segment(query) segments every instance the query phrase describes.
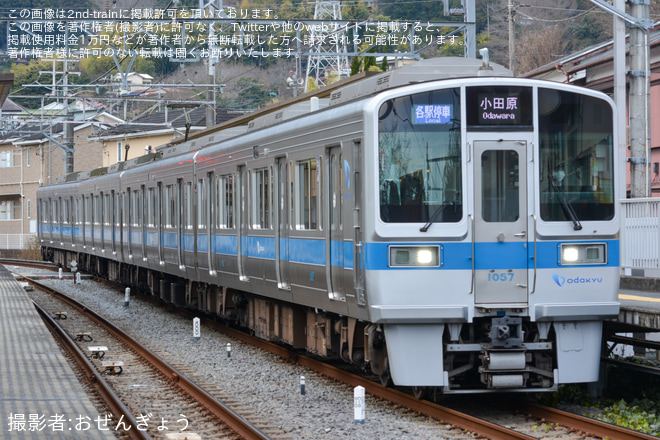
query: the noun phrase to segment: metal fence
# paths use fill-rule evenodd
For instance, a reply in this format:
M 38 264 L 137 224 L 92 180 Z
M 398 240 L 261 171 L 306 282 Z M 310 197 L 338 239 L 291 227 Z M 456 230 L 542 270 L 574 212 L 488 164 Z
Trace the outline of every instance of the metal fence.
M 19 249 L 26 249 L 35 243 L 36 238 L 37 238 L 36 234 L 0 234 L 0 250 Z
M 656 269 L 660 268 L 660 223 L 659 218 L 660 198 L 640 198 L 622 200 L 623 218 L 621 248 L 621 266 L 625 268 Z

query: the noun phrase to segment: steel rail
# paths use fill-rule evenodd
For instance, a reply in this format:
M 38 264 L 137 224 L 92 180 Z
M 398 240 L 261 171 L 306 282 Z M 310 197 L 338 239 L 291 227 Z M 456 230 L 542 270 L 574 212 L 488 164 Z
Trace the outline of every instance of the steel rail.
M 658 437 L 625 428 L 590 418 L 573 414 L 557 409 L 534 403 L 526 402 L 519 410 L 536 417 L 544 419 L 561 425 L 568 426 L 597 437 L 621 440 L 658 440 Z
M 366 380 L 359 376 L 345 371 L 319 360 L 307 357 L 285 347 L 248 334 L 219 322 L 206 318 L 200 318 L 204 325 L 214 329 L 226 335 L 270 352 L 290 362 L 307 367 L 337 381 L 353 386 L 362 385 L 368 393 L 435 419 L 493 440 L 504 439 L 531 439 L 536 438 L 461 412 L 427 401 L 421 401 L 412 396 L 392 388 L 384 387 L 378 383 Z M 602 438 L 613 438 L 624 440 L 643 439 L 650 440 L 656 437 L 586 417 L 528 402 L 519 403 L 519 411 L 537 418 L 546 420 Z M 174 312 L 191 319 L 197 315 L 189 310 L 178 308 L 171 304 L 162 304 Z M 115 285 L 115 283 L 105 281 L 108 284 Z
M 0 258 L 0 264 L 7 265 L 12 265 L 28 267 L 57 271 L 59 267 L 53 263 L 49 262 L 32 260 L 10 259 L 8 258 Z
M 47 326 L 51 331 L 61 342 L 83 371 L 85 375 L 90 382 L 95 387 L 99 394 L 114 416 L 122 416 L 129 421 L 131 426 L 138 426 L 138 422 L 131 412 L 122 402 L 120 398 L 114 391 L 67 333 L 54 320 L 46 311 L 37 304 L 33 302 L 37 311 L 41 316 Z M 126 431 L 130 439 L 137 440 L 149 440 L 153 438 L 144 431 L 135 429 Z
M 330 365 L 322 361 L 301 355 L 287 348 L 247 334 L 218 322 L 203 318 L 204 324 L 217 330 L 231 337 L 261 348 L 293 363 L 307 367 L 327 377 L 352 386 L 363 386 L 366 392 L 372 395 L 399 405 L 448 424 L 493 440 L 506 439 L 534 439 L 534 437 L 524 434 L 467 414 L 427 401 L 419 400 L 412 396 L 395 389 L 385 387 L 375 382 L 366 380 L 359 376 Z
M 395 389 L 384 387 L 378 383 L 365 380 L 361 377 L 314 359 L 300 355 L 286 348 L 246 334 L 215 321 L 205 320 L 204 324 L 212 327 L 232 337 L 257 346 L 292 362 L 309 368 L 329 377 L 352 386 L 362 385 L 367 393 L 392 402 L 438 420 L 491 439 L 530 439 L 535 438 L 525 434 L 514 431 L 501 426 L 428 401 L 421 401 L 411 396 Z M 656 437 L 586 417 L 528 402 L 520 404 L 519 411 L 524 414 L 529 414 L 537 418 L 552 421 L 566 427 L 579 430 L 594 436 L 605 438 L 614 438 L 622 440 L 658 439 Z
M 102 326 L 112 335 L 123 343 L 130 349 L 141 356 L 164 376 L 193 398 L 245 440 L 271 440 L 268 436 L 244 418 L 225 405 L 189 379 L 157 355 L 149 350 L 109 321 L 97 313 L 71 298 L 34 280 L 27 279 L 28 283 L 35 285 L 41 289 L 50 293 L 80 312 L 85 314 Z

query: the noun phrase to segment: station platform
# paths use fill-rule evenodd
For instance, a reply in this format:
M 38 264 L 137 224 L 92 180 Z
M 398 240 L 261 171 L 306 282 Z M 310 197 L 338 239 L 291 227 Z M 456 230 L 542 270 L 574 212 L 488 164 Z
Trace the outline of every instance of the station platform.
M 100 414 L 90 400 L 64 355 L 38 314 L 22 286 L 4 266 L 0 265 L 0 334 L 2 338 L 0 346 L 0 412 L 2 419 L 0 427 L 0 438 L 14 440 L 41 439 L 115 439 L 114 428 L 116 421 L 110 414 Z
M 623 276 L 620 283 L 621 287 L 619 294 L 620 310 L 619 317 L 614 321 L 620 324 L 624 324 L 646 328 L 648 332 L 660 332 L 660 279 L 645 277 L 631 277 Z

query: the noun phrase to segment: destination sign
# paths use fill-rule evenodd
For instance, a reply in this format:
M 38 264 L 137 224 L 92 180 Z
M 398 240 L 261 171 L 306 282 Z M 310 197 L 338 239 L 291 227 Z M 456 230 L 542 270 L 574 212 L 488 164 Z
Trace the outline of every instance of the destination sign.
M 468 126 L 493 128 L 499 126 L 504 128 L 515 126 L 517 130 L 522 126 L 528 126 L 531 130 L 532 120 L 532 89 L 527 87 L 498 86 L 494 87 L 472 87 L 467 89 L 468 121 Z
M 413 105 L 413 124 L 451 124 L 451 119 L 452 109 L 450 104 L 435 104 L 431 105 Z

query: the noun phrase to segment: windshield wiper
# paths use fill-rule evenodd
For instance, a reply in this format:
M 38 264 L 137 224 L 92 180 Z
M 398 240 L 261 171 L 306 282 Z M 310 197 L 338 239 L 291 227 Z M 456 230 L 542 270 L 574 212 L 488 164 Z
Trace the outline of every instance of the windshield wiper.
M 554 190 L 561 204 L 562 209 L 567 217 L 572 221 L 574 230 L 578 231 L 582 229 L 582 226 L 577 216 L 571 203 L 565 199 L 561 191 L 553 181 L 552 176 L 548 176 L 550 177 L 551 186 Z
M 445 203 L 439 206 L 438 206 L 432 215 L 429 220 L 424 226 L 420 228 L 420 232 L 427 232 L 430 227 L 435 221 L 438 216 L 444 209 L 446 207 L 454 203 Z

